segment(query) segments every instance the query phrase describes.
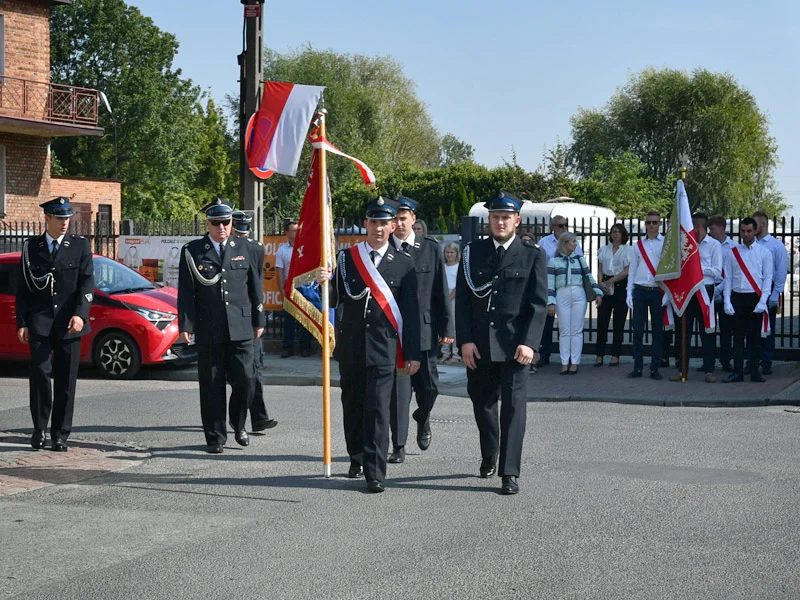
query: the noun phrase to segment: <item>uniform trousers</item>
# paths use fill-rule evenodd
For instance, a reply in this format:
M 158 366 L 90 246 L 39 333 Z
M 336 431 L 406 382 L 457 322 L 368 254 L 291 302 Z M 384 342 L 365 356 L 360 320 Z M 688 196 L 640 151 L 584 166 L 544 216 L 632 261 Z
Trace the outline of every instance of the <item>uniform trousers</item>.
M 205 344 L 197 344 L 201 416 L 207 445 L 224 445 L 227 439 L 226 408 L 226 378 L 232 389 L 228 410 L 231 424 L 235 431 L 244 430 L 246 421 L 248 407 L 253 393 L 254 379 L 253 340 L 247 340 Z
M 482 458 L 490 458 L 499 455 L 499 476 L 520 476 L 522 449 L 526 425 L 527 393 L 527 385 L 530 368 L 515 361 L 501 362 L 493 362 L 485 358 L 476 360 L 476 369 L 467 369 L 467 390 L 473 404 L 474 413 L 479 433 Z M 502 403 L 499 414 L 498 424 L 498 400 Z
M 352 364 L 339 363 L 340 385 L 342 391 L 343 421 L 346 445 L 352 466 L 359 465 L 363 466 L 366 480 L 384 482 L 386 475 L 386 466 L 389 438 L 389 406 L 395 379 L 396 367 L 392 365 L 368 366 Z
M 718 355 L 721 365 L 730 367 L 732 356 L 733 315 L 728 315 L 723 311 L 723 302 L 717 302 L 715 305 L 719 334 Z
M 252 425 L 264 423 L 270 420 L 263 394 L 263 387 L 260 378 L 260 371 L 263 365 L 263 340 L 260 338 L 254 340 L 254 386 L 252 399 L 249 406 L 251 421 Z
M 410 407 L 412 392 L 415 394 L 418 408 L 413 412 L 413 418 L 420 423 L 424 423 L 430 414 L 438 396 L 438 382 L 437 353 L 436 348 L 422 352 L 422 359 L 419 370 L 412 376 L 397 374 L 390 404 L 390 424 L 392 443 L 394 447 L 405 446 L 408 434 Z
M 78 366 L 80 357 L 80 338 L 56 340 L 51 336 L 31 335 L 30 342 L 29 401 L 34 430 L 46 430 L 52 411 L 51 438 L 58 437 L 65 441 L 71 433 Z M 52 370 L 53 376 L 53 388 L 51 389 L 50 375 Z
M 757 374 L 762 355 L 761 334 L 761 328 L 763 321 L 763 313 L 754 313 L 753 311 L 760 299 L 760 295 L 753 293 L 745 293 L 731 292 L 731 303 L 734 309 L 733 322 L 733 372 L 743 375 L 744 363 L 744 353 L 745 339 L 750 355 L 748 362 L 748 370 L 753 374 Z
M 681 339 L 682 319 L 687 318 L 687 350 L 688 352 L 696 325 L 701 343 L 703 364 L 702 368 L 704 373 L 710 373 L 714 372 L 715 333 L 706 333 L 702 309 L 696 295 L 694 295 L 689 302 L 683 317 L 675 318 L 675 336 L 676 340 L 675 347 L 676 366 L 680 371 L 682 363 L 681 353 L 682 343 Z M 713 299 L 713 286 L 706 286 L 709 299 Z
M 634 360 L 634 369 L 641 372 L 643 368 L 643 339 L 648 310 L 649 309 L 652 334 L 651 349 L 652 354 L 650 368 L 652 373 L 659 369 L 661 361 L 663 325 L 663 309 L 662 305 L 663 295 L 660 288 L 635 285 L 633 292 L 633 313 L 632 317 L 633 335 L 632 352 Z
M 547 314 L 545 320 L 542 337 L 539 350 L 539 361 L 543 363 L 549 363 L 551 353 L 554 324 L 554 317 Z
M 556 313 L 558 318 L 559 332 L 559 345 L 561 365 L 580 365 L 583 343 L 583 333 L 587 302 L 585 293 L 583 288 L 578 286 L 568 286 L 560 288 L 556 291 Z
M 620 356 L 623 339 L 624 327 L 628 309 L 626 301 L 627 278 L 614 283 L 614 292 L 611 296 L 605 295 L 597 313 L 597 324 L 598 330 L 596 348 L 596 355 L 603 358 L 606 353 L 607 338 L 609 325 L 613 315 L 613 330 L 611 351 L 610 355 L 617 358 Z

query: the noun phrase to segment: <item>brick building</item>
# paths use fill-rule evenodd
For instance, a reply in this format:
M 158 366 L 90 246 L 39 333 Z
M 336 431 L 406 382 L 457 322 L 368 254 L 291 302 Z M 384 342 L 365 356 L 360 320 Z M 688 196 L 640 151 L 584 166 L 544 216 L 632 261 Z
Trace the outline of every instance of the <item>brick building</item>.
M 104 130 L 98 127 L 99 91 L 50 83 L 50 13 L 61 5 L 71 4 L 71 0 L 0 0 L 0 218 L 6 222 L 43 220 L 39 204 L 50 198 L 61 195 L 73 197 L 72 204 L 76 208 L 73 223 L 119 220 L 121 213 L 121 183 L 117 180 L 104 180 L 50 176 L 50 140 L 55 136 L 104 136 Z

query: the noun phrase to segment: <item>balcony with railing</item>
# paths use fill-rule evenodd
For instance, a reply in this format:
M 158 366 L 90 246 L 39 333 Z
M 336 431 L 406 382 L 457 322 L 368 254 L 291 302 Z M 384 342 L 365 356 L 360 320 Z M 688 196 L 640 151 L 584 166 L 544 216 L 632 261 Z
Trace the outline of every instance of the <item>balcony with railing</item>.
M 97 90 L 66 85 L 42 82 L 0 75 L 0 131 L 6 131 L 54 136 L 75 135 L 103 135 L 103 130 L 97 127 L 99 94 Z

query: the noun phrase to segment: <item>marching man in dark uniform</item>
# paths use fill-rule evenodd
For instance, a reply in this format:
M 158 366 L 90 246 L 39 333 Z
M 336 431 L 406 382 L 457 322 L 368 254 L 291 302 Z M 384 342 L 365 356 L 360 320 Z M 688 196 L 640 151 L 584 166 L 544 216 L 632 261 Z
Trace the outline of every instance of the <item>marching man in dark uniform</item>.
M 201 415 L 208 453 L 220 454 L 227 439 L 226 410 L 226 378 L 232 389 L 229 410 L 230 421 L 238 444 L 246 446 L 250 443 L 245 428 L 248 405 L 253 394 L 254 378 L 253 341 L 262 335 L 265 324 L 261 272 L 263 261 L 255 260 L 250 243 L 230 238 L 232 214 L 232 205 L 218 199 L 204 209 L 208 232 L 204 237 L 190 242 L 183 247 L 179 273 L 178 299 L 179 327 L 183 341 L 189 342 L 193 333 L 197 344 Z
M 254 338 L 254 387 L 253 396 L 249 405 L 252 433 L 258 435 L 264 435 L 265 430 L 277 426 L 278 422 L 270 417 L 264 400 L 263 387 L 260 378 L 260 371 L 263 365 L 263 342 L 261 338 Z M 263 276 L 264 248 L 262 242 L 249 239 L 252 216 L 242 211 L 234 211 L 232 217 L 233 236 L 244 241 L 253 255 L 252 261 L 258 265 L 259 281 Z
M 442 254 L 437 240 L 429 236 L 416 236 L 412 228 L 416 220 L 417 202 L 401 196 L 397 201 L 398 207 L 395 230 L 390 241 L 394 248 L 409 255 L 414 261 L 419 302 L 419 309 L 421 364 L 416 374 L 410 377 L 398 374 L 390 408 L 393 450 L 387 461 L 391 463 L 402 463 L 405 458 L 405 446 L 407 438 L 412 387 L 416 395 L 418 407 L 412 415 L 417 424 L 417 443 L 421 450 L 427 450 L 431 442 L 430 415 L 438 394 L 437 352 L 440 343 L 451 344 L 454 340 L 454 324 L 450 309 L 449 292 Z
M 519 203 L 501 193 L 484 205 L 489 211 L 490 237 L 465 246 L 458 272 L 456 292 L 456 340 L 467 368 L 468 390 L 480 435 L 481 456 L 480 475 L 486 479 L 496 472 L 498 455 L 503 494 L 518 494 L 523 440 L 526 426 L 527 384 L 531 364 L 535 359 L 535 349 L 541 340 L 547 305 L 546 253 L 530 241 L 521 241 L 514 232 L 520 222 Z M 498 426 L 498 399 L 502 402 Z
M 37 450 L 44 446 L 46 428 L 52 412 L 51 431 L 51 447 L 53 451 L 67 451 L 67 440 L 71 431 L 77 375 L 80 353 L 80 337 L 89 332 L 88 314 L 92 303 L 95 284 L 91 247 L 87 239 L 66 233 L 73 212 L 68 198 L 59 197 L 39 205 L 45 210 L 46 234 L 30 238 L 24 242 L 21 259 L 21 277 L 17 286 L 16 305 L 17 334 L 20 341 L 29 344 L 31 357 L 29 378 L 30 406 L 34 429 L 30 445 Z M 52 353 L 53 389 L 50 383 Z
M 419 311 L 416 279 L 413 260 L 407 255 L 394 249 L 388 240 L 395 228 L 396 204 L 390 200 L 380 197 L 367 204 L 364 225 L 367 231 L 367 240 L 339 253 L 335 279 L 330 286 L 331 308 L 341 304 L 343 308 L 342 318 L 336 324 L 337 340 L 334 356 L 339 363 L 345 437 L 351 463 L 348 476 L 356 479 L 363 472 L 366 478 L 368 492 L 383 493 L 389 440 L 389 407 L 397 368 L 402 368 L 412 375 L 419 369 Z M 319 268 L 316 280 L 322 284 L 330 279 L 330 269 Z

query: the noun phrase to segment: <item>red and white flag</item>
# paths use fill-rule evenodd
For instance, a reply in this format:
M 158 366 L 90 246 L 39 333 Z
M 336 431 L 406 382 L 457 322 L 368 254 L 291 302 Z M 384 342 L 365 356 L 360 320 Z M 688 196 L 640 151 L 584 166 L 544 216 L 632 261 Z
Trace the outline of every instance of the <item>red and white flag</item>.
M 696 295 L 701 307 L 706 332 L 713 332 L 715 328 L 714 310 L 703 282 L 703 275 L 698 243 L 695 235 L 688 198 L 683 181 L 679 180 L 677 184 L 676 199 L 670 219 L 670 227 L 666 235 L 661 257 L 655 278 L 669 298 L 669 302 L 678 316 L 682 316 L 689 304 L 692 297 Z
M 249 167 L 256 176 L 262 179 L 268 178 L 275 172 L 292 176 L 296 173 L 304 141 L 318 104 L 324 87 L 277 82 L 265 82 L 261 102 L 258 110 L 249 120 L 245 136 L 245 151 Z

